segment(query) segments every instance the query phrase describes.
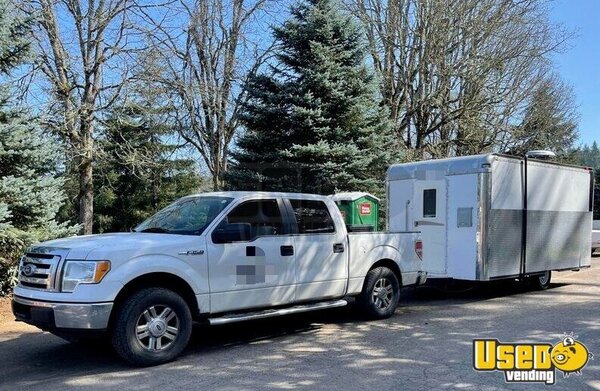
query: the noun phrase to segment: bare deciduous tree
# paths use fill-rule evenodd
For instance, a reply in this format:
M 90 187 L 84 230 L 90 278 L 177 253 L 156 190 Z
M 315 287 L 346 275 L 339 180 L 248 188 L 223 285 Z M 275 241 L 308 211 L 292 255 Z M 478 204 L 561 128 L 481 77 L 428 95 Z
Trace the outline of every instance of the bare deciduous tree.
M 34 33 L 37 46 L 37 67 L 44 75 L 52 97 L 49 109 L 56 117 L 53 127 L 65 141 L 68 152 L 75 164 L 79 180 L 79 220 L 84 234 L 92 234 L 93 218 L 93 184 L 94 132 L 98 113 L 112 104 L 124 85 L 124 77 L 128 72 L 122 56 L 133 38 L 129 33 L 132 25 L 130 18 L 132 8 L 136 5 L 130 0 L 30 0 L 20 2 L 24 10 L 39 17 Z
M 216 191 L 222 187 L 222 174 L 227 169 L 228 151 L 238 126 L 238 110 L 245 97 L 243 86 L 245 79 L 261 65 L 264 56 L 268 51 L 266 42 L 256 42 L 253 38 L 264 41 L 266 34 L 259 32 L 266 29 L 265 7 L 268 0 L 211 0 L 193 1 L 179 0 L 169 6 L 168 17 L 163 16 L 159 18 L 150 13 L 146 13 L 152 27 L 148 34 L 151 49 L 143 60 L 146 64 L 146 71 L 138 77 L 144 80 L 162 85 L 166 97 L 171 100 L 173 107 L 177 108 L 174 120 L 180 136 L 200 154 L 213 179 L 213 187 Z M 149 64 L 153 64 L 152 69 L 148 71 Z
M 548 55 L 557 49 L 565 39 L 565 32 L 552 26 L 548 20 L 544 0 L 347 0 L 348 7 L 363 22 L 374 66 L 381 79 L 381 93 L 384 104 L 388 107 L 398 135 L 406 147 L 434 157 L 475 153 L 493 149 L 511 139 L 512 125 L 523 112 L 527 100 L 543 79 L 548 65 Z

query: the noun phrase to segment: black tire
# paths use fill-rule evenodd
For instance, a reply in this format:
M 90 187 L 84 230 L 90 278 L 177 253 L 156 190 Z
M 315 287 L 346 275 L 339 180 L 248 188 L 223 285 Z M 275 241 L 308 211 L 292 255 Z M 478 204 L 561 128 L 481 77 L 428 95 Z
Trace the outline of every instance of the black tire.
M 528 277 L 527 281 L 531 288 L 535 290 L 545 290 L 549 288 L 551 281 L 551 271 L 547 271 L 542 274 L 539 274 Z
M 175 359 L 186 347 L 190 338 L 192 329 L 192 319 L 189 307 L 183 298 L 173 291 L 163 288 L 145 288 L 134 293 L 126 299 L 117 310 L 112 330 L 112 345 L 118 355 L 131 364 L 142 366 L 149 366 L 164 363 Z M 142 337 L 143 331 L 137 331 L 140 327 L 146 330 L 149 336 Z
M 400 296 L 400 284 L 396 275 L 393 271 L 386 267 L 378 267 L 369 271 L 365 279 L 363 289 L 361 293 L 357 298 L 357 304 L 363 315 L 368 319 L 383 319 L 388 318 L 393 315 L 398 305 Z

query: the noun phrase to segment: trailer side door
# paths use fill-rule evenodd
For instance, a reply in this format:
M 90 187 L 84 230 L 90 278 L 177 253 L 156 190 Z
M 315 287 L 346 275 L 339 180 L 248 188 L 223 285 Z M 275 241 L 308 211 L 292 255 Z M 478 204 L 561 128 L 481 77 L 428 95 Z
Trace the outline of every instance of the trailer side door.
M 445 178 L 432 180 L 416 180 L 414 187 L 414 197 L 415 203 L 412 215 L 414 219 L 413 222 L 414 229 L 422 232 L 424 248 L 423 255 L 423 269 L 429 273 L 442 275 L 446 273 L 446 237 L 447 223 L 446 219 L 447 203 L 447 182 Z

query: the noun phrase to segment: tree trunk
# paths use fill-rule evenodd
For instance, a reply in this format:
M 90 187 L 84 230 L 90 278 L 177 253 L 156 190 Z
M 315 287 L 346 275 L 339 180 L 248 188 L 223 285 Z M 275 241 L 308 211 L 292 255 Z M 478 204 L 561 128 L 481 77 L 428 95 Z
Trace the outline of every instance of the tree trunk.
M 219 191 L 223 189 L 224 185 L 224 181 L 223 177 L 226 172 L 228 167 L 227 168 L 228 151 L 224 150 L 219 152 L 219 153 L 214 155 L 215 159 L 214 169 L 212 174 L 213 186 L 213 191 Z
M 213 191 L 219 191 L 222 189 L 220 177 L 220 173 L 216 172 L 214 173 L 212 177 L 213 185 Z
M 93 149 L 92 128 L 92 124 L 82 125 L 83 135 L 82 149 L 78 168 L 79 174 L 79 222 L 81 225 L 80 233 L 86 235 L 93 233 L 93 202 L 94 198 L 93 175 Z
M 85 235 L 92 234 L 93 224 L 93 179 L 92 162 L 85 158 L 81 163 L 79 169 L 79 182 L 80 186 L 79 197 L 79 222 L 81 225 L 81 229 L 80 233 Z

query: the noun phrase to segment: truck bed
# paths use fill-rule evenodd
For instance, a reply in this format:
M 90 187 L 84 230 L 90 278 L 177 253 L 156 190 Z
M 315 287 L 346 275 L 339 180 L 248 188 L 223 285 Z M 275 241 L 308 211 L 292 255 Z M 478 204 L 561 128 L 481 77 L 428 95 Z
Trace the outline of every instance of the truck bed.
M 422 262 L 415 250 L 415 243 L 421 239 L 421 234 L 418 232 L 402 232 L 398 233 L 378 232 L 370 233 L 349 233 L 348 238 L 349 260 L 349 286 L 348 293 L 351 294 L 359 293 L 362 289 L 364 279 L 368 271 L 372 264 L 371 260 L 389 259 L 399 266 L 403 286 L 415 284 L 422 269 Z

